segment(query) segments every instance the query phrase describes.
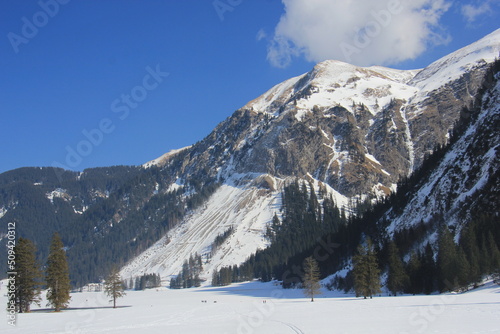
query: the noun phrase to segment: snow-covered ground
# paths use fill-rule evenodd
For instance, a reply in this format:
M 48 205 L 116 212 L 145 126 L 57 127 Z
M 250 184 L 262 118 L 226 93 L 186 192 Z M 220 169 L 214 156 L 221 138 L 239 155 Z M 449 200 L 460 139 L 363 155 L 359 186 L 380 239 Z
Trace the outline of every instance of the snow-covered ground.
M 423 296 L 379 297 L 366 300 L 349 295 L 326 291 L 312 303 L 303 297 L 302 290 L 284 290 L 270 283 L 249 282 L 221 288 L 207 287 L 184 290 L 169 290 L 164 288 L 139 292 L 131 291 L 118 301 L 119 308 L 112 309 L 105 294 L 97 292 L 77 293 L 72 294 L 72 301 L 69 309 L 57 314 L 45 308 L 35 308 L 31 314 L 18 314 L 16 327 L 8 326 L 6 316 L 0 323 L 0 333 L 180 333 L 184 334 L 195 333 L 239 334 L 256 333 L 307 333 L 311 334 L 336 333 L 500 333 L 500 286 L 490 283 L 479 289 L 466 293 Z M 0 304 L 6 305 L 5 282 L 2 287 Z

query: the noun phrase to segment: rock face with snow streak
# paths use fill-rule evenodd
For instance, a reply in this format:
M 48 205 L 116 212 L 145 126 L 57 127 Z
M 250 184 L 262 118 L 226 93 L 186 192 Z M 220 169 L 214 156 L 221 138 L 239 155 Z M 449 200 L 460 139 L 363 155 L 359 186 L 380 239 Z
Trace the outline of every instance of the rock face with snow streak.
M 233 173 L 244 174 L 250 173 L 267 174 L 278 177 L 310 177 L 329 185 L 347 197 L 387 194 L 401 176 L 407 175 L 422 163 L 423 157 L 439 145 L 445 144 L 451 130 L 460 117 L 462 109 L 470 106 L 482 82 L 485 69 L 500 51 L 500 30 L 479 41 L 439 60 L 422 70 L 401 71 L 377 66 L 363 68 L 337 61 L 326 61 L 318 64 L 309 72 L 279 84 L 238 110 L 201 142 L 181 152 L 169 162 L 176 163 L 186 179 L 194 175 L 228 179 Z

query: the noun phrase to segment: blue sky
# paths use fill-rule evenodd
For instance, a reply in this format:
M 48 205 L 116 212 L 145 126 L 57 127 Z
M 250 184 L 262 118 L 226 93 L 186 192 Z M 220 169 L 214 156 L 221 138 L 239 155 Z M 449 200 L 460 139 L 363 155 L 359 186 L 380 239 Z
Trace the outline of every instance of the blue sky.
M 75 170 L 101 166 L 142 164 L 170 150 L 193 144 L 202 139 L 218 124 L 240 107 L 281 81 L 308 71 L 320 60 L 337 59 L 363 65 L 379 64 L 404 69 L 424 67 L 440 57 L 468 44 L 499 28 L 499 1 L 362 0 L 341 2 L 328 0 L 194 0 L 177 1 L 169 0 L 2 0 L 0 15 L 0 172 L 26 166 L 60 166 Z M 361 44 L 362 38 L 369 38 L 368 43 Z

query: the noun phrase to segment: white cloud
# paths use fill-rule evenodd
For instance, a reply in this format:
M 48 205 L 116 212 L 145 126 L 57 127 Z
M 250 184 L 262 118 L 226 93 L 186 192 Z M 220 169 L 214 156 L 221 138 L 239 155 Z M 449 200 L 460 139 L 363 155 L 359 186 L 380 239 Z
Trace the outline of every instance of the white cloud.
M 478 17 L 491 11 L 490 1 L 485 1 L 477 5 L 467 4 L 462 6 L 461 10 L 462 14 L 466 19 L 468 23 L 473 23 Z
M 440 29 L 439 20 L 451 5 L 447 0 L 345 0 L 341 1 L 323 0 L 282 0 L 285 6 L 285 12 L 276 27 L 268 47 L 268 60 L 273 66 L 284 67 L 288 66 L 294 57 L 303 55 L 308 61 L 317 62 L 328 59 L 336 59 L 359 65 L 392 64 L 417 57 L 431 45 L 443 44 L 449 41 L 449 36 Z
M 267 34 L 264 29 L 260 29 L 257 33 L 256 38 L 257 41 L 261 41 L 263 39 L 267 38 Z

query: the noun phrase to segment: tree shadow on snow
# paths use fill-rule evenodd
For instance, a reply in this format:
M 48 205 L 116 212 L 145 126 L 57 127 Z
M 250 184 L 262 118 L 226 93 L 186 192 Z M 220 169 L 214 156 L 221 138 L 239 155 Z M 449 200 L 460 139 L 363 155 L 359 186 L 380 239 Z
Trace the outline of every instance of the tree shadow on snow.
M 267 299 L 307 299 L 304 294 L 304 289 L 283 289 L 281 285 L 267 282 L 265 283 L 254 281 L 252 282 L 234 283 L 231 285 L 219 287 L 206 287 L 197 289 L 196 292 L 205 293 L 217 293 L 221 295 L 236 295 Z M 330 292 L 323 293 L 315 296 L 315 299 L 330 298 L 355 298 L 353 295 Z
M 61 310 L 61 312 L 72 311 L 90 310 L 107 309 L 113 309 L 113 306 L 97 306 L 95 307 L 69 307 Z M 44 308 L 42 309 L 34 309 L 29 312 L 31 313 L 56 313 L 54 309 L 52 308 Z M 133 307 L 130 305 L 125 305 L 123 306 L 117 306 L 116 309 L 121 308 L 126 308 Z

